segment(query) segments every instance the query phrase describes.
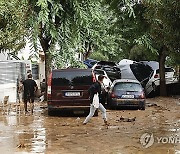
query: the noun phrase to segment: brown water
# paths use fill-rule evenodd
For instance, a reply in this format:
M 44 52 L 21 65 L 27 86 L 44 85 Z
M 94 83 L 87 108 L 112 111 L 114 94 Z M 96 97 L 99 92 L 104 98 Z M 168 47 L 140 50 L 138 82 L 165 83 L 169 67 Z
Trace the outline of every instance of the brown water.
M 34 114 L 25 115 L 23 112 L 23 106 L 21 105 L 20 113 L 14 105 L 8 114 L 7 111 L 3 112 L 2 107 L 0 107 L 0 153 L 5 154 L 20 153 L 24 154 L 29 153 L 44 153 L 49 154 L 53 153 L 58 154 L 130 154 L 180 154 L 180 99 L 176 98 L 158 98 L 147 99 L 147 103 L 150 104 L 145 111 L 137 110 L 107 110 L 108 118 L 111 125 L 107 127 L 103 125 L 103 121 L 100 112 L 98 117 L 93 117 L 87 125 L 81 125 L 85 117 L 69 116 L 70 117 L 52 116 L 48 116 L 47 111 L 46 104 L 36 102 Z M 120 117 L 128 118 L 130 119 L 136 117 L 135 121 L 130 122 L 122 121 L 121 122 Z M 146 134 L 146 139 L 142 138 Z M 154 103 L 158 106 L 152 105 Z

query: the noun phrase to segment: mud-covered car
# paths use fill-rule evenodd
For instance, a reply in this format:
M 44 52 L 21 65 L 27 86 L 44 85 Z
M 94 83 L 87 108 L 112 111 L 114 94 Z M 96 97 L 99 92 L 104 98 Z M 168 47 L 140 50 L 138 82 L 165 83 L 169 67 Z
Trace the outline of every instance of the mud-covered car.
M 148 95 L 154 92 L 158 91 L 158 88 L 160 84 L 160 80 L 159 67 L 159 63 L 155 61 L 142 61 L 143 64 L 148 65 L 152 68 L 152 71 L 148 79 L 148 81 L 145 87 L 146 95 Z M 165 83 L 168 85 L 173 84 L 178 82 L 178 78 L 177 78 L 175 70 L 171 67 L 169 67 L 165 66 Z
M 108 104 L 109 108 L 127 107 L 137 107 L 142 110 L 145 110 L 145 95 L 144 90 L 139 81 L 130 79 L 118 79 L 113 82 L 110 89 L 108 93 Z
M 100 69 L 104 70 L 107 74 L 109 78 L 110 78 L 112 82 L 117 79 L 120 79 L 121 77 L 121 72 L 120 68 L 117 67 L 116 63 L 108 61 L 100 61 L 96 63 L 92 68 L 93 70 Z
M 137 62 L 129 60 L 129 61 L 119 64 L 118 66 L 121 70 L 121 78 L 124 79 L 129 79 L 138 80 L 141 84 L 143 87 L 144 89 L 146 85 L 149 80 L 149 78 L 151 74 L 153 71 L 153 69 L 148 65 L 144 64 L 140 62 Z

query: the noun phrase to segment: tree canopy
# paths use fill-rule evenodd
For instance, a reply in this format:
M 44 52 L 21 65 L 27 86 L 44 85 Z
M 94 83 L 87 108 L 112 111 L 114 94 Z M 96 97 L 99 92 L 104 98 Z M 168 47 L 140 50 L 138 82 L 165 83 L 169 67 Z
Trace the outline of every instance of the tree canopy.
M 113 61 L 118 61 L 124 58 L 131 58 L 134 60 L 159 60 L 161 65 L 160 70 L 163 69 L 166 59 L 170 60 L 173 63 L 179 63 L 180 33 L 179 27 L 180 17 L 180 0 L 124 0 L 99 0 L 101 1 L 91 0 L 86 1 L 82 0 L 65 0 L 61 1 L 57 0 L 13 0 L 9 2 L 4 0 L 0 0 L 0 51 L 7 49 L 17 51 L 25 45 L 25 38 L 28 38 L 32 44 L 33 50 L 38 52 L 42 49 L 45 54 L 46 60 L 46 73 L 48 74 L 52 65 L 56 67 L 62 67 L 67 64 L 72 64 L 79 65 L 75 59 L 75 55 L 78 53 L 82 53 L 85 58 L 92 56 Z M 161 77 L 165 75 L 160 71 Z
M 27 10 L 27 6 L 25 2 L 23 1 L 15 0 L 11 1 L 1 0 L 0 3 L 0 52 L 4 52 L 7 50 L 11 50 L 15 52 L 17 52 L 22 48 L 23 48 L 26 42 L 25 41 L 25 37 L 27 33 L 26 28 L 27 27 L 26 23 L 27 17 L 26 19 Z
M 73 0 L 58 1 L 46 0 L 34 0 L 33 2 L 29 1 L 31 15 L 29 19 L 31 30 L 31 39 L 35 46 L 36 51 L 38 49 L 37 40 L 39 40 L 44 51 L 45 52 L 50 54 L 53 60 L 57 64 L 61 63 L 63 65 L 73 62 L 74 56 L 77 53 L 82 53 L 86 59 L 92 52 L 99 52 L 108 59 L 115 59 L 121 49 L 119 42 L 123 39 L 118 31 L 118 27 L 115 27 L 114 24 L 116 22 L 116 18 L 111 10 L 100 1 L 90 0 L 91 1 Z

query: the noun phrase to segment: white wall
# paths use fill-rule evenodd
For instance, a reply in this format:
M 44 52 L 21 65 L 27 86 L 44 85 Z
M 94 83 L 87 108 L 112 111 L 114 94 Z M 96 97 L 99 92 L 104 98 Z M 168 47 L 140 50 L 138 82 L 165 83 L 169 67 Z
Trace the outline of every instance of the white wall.
M 15 103 L 17 98 L 17 87 L 16 83 L 10 83 L 8 84 L 0 84 L 0 101 L 3 101 L 4 97 L 5 96 L 9 96 L 9 102 L 11 103 Z
M 7 60 L 8 58 L 8 54 L 6 53 L 0 53 L 0 61 Z

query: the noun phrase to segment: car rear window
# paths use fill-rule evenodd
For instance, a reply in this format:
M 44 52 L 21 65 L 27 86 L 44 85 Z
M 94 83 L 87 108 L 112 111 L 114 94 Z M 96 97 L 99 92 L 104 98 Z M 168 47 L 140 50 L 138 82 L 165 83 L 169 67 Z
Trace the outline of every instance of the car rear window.
M 114 87 L 114 91 L 142 91 L 142 89 L 141 85 L 137 83 L 132 83 L 130 82 L 126 83 L 128 82 L 124 82 L 120 83 L 116 83 Z
M 92 74 L 91 71 L 66 71 L 68 72 L 64 71 L 60 71 L 58 72 L 53 72 L 53 76 L 52 85 L 55 86 L 67 86 L 71 85 L 75 86 L 80 85 L 91 85 L 93 82 L 92 78 Z

